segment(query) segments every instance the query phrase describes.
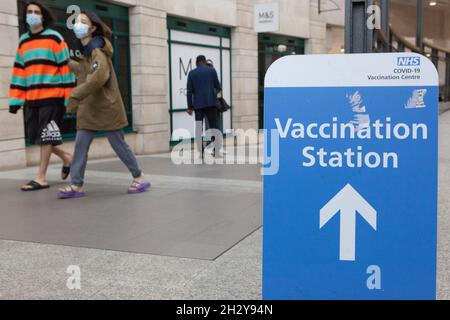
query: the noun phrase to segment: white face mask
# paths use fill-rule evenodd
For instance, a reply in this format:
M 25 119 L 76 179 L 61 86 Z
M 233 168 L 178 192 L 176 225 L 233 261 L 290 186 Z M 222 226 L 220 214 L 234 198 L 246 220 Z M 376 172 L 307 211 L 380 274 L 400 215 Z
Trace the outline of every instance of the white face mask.
M 89 27 L 88 25 L 81 22 L 78 22 L 74 24 L 73 30 L 77 38 L 80 39 L 87 38 L 85 37 L 89 36 Z
M 28 25 L 32 28 L 34 28 L 38 27 L 42 25 L 42 18 L 40 15 L 34 14 L 27 14 L 26 17 L 26 21 Z

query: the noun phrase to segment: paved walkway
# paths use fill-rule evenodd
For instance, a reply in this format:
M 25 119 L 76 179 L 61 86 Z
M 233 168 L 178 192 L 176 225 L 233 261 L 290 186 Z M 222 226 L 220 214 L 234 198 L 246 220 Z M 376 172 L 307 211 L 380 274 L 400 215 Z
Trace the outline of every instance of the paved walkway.
M 447 103 L 440 103 L 439 107 L 439 111 L 441 114 L 445 112 L 450 111 L 450 102 L 445 102 Z
M 200 259 L 214 260 L 261 226 L 261 185 L 261 178 L 258 165 L 229 165 L 223 166 L 191 165 L 175 166 L 169 158 L 151 157 L 140 157 L 140 163 L 154 187 L 151 191 L 138 195 L 128 195 L 127 190 L 132 178 L 119 160 L 112 160 L 89 164 L 86 176 L 86 198 L 66 201 L 56 200 L 57 187 L 62 184 L 57 180 L 60 173 L 60 167 L 52 167 L 49 173 L 52 181 L 52 188 L 38 193 L 23 193 L 15 187 L 35 174 L 35 168 L 0 173 L 0 199 L 3 211 L 0 215 L 0 239 L 4 239 L 79 247 Z
M 0 298 L 5 299 L 261 299 L 261 255 L 262 231 L 260 227 L 255 231 L 249 227 L 247 236 L 243 231 L 235 240 L 228 242 L 229 249 L 220 251 L 217 258 L 196 258 L 170 257 L 154 254 L 143 254 L 16 241 L 0 240 Z M 440 163 L 439 196 L 438 274 L 438 299 L 450 299 L 450 111 L 440 116 Z M 178 193 L 206 190 L 213 184 L 223 192 L 230 188 L 239 187 L 239 191 L 258 197 L 259 180 L 255 168 L 238 169 L 229 176 L 230 172 L 222 172 L 217 168 L 212 167 L 203 172 L 201 177 L 184 172 L 177 172 L 170 176 L 165 165 L 161 165 L 151 178 L 159 184 L 161 189 L 156 189 L 157 196 L 166 196 L 162 189 L 176 188 Z M 121 193 L 126 178 L 116 172 L 120 169 L 114 161 L 101 161 L 89 167 L 92 181 L 96 183 L 92 191 L 98 196 L 106 196 L 105 192 Z M 79 266 L 81 273 L 81 290 L 69 290 L 65 284 L 70 275 L 66 272 L 69 266 Z M 24 175 L 11 180 L 11 172 L 0 173 L 0 185 L 4 189 L 5 182 L 9 188 L 12 182 L 18 183 L 20 179 L 28 177 L 33 168 L 19 171 Z M 140 160 L 156 163 L 165 156 L 148 157 Z M 105 191 L 100 187 L 106 183 L 111 183 L 110 189 Z M 16 206 L 23 206 L 22 201 L 16 196 Z M 52 174 L 55 178 L 59 168 L 52 168 Z M 2 204 L 0 209 L 3 214 L 6 209 Z M 178 256 L 182 256 L 184 251 L 178 250 Z M 237 245 L 231 244 L 239 237 Z
M 450 300 L 450 111 L 447 111 L 440 116 L 439 127 L 440 125 L 439 162 L 439 201 L 438 240 L 438 279 L 437 283 L 438 289 L 438 298 L 443 299 Z
M 140 163 L 154 187 L 150 192 L 132 197 L 125 192 L 131 180 L 118 160 L 91 161 L 88 166 L 86 190 L 89 197 L 71 201 L 56 201 L 60 166 L 52 166 L 49 170 L 50 190 L 25 194 L 17 190 L 18 186 L 32 177 L 37 168 L 0 172 L 0 240 L 0 255 L 0 299 L 214 299 L 259 299 L 261 295 L 261 210 L 262 184 L 259 165 L 231 165 L 219 166 L 197 165 L 175 166 L 167 155 L 139 157 Z M 78 267 L 81 273 L 81 290 L 68 290 L 66 283 L 70 275 L 66 270 Z

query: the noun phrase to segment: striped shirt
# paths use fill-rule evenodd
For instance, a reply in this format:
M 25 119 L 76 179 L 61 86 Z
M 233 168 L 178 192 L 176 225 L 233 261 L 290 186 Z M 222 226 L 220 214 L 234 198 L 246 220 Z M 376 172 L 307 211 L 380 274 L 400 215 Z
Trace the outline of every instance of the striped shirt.
M 9 95 L 9 103 L 10 107 L 18 107 L 25 106 L 29 107 L 52 106 L 65 106 L 75 85 L 76 80 L 75 76 L 71 71 L 68 64 L 70 58 L 67 44 L 59 33 L 50 29 L 46 29 L 41 32 L 36 34 L 27 33 L 23 34 L 20 38 L 14 66 L 12 76 Z

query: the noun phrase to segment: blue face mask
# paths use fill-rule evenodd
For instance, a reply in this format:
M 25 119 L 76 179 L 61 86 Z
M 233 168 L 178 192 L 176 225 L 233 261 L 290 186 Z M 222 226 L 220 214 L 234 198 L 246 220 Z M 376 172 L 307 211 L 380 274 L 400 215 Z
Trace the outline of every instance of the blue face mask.
M 26 21 L 28 25 L 32 28 L 34 28 L 38 27 L 42 25 L 42 18 L 40 15 L 32 14 L 27 14 L 26 17 Z
M 87 38 L 85 37 L 89 36 L 89 26 L 80 22 L 79 22 L 74 25 L 73 30 L 77 38 L 80 39 Z

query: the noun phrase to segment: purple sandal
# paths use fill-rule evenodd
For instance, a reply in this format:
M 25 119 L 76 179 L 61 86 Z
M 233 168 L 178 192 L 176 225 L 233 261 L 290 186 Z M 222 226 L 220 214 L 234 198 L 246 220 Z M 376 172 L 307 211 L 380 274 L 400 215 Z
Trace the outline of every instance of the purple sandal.
M 60 191 L 58 194 L 58 198 L 61 199 L 73 199 L 82 198 L 86 196 L 87 195 L 83 192 L 81 192 L 74 190 L 73 186 L 70 186 L 70 190 L 72 191 Z
M 128 190 L 129 195 L 130 194 L 137 194 L 142 193 L 146 191 L 151 188 L 151 184 L 147 182 L 142 182 L 134 181 Z

